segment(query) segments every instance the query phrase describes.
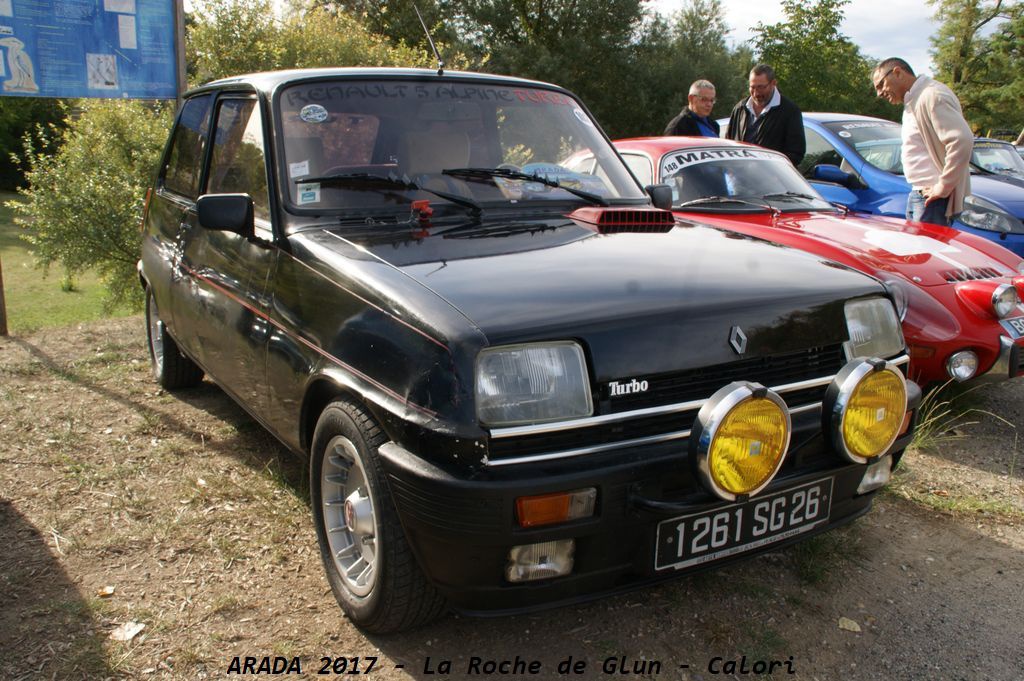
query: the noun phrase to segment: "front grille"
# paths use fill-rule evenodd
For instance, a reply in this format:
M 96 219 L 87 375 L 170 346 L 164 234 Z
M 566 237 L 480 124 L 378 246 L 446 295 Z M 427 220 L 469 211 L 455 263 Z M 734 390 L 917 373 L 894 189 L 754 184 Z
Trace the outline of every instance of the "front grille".
M 707 398 L 722 387 L 733 381 L 745 380 L 771 387 L 837 374 L 846 361 L 841 344 L 784 354 L 744 359 L 738 361 L 669 374 L 663 374 L 636 378 L 648 382 L 648 390 L 642 393 L 635 393 L 611 398 L 610 414 L 653 406 L 678 403 Z M 600 400 L 609 400 L 608 389 L 606 385 L 601 388 Z
M 832 376 L 841 369 L 844 359 L 841 345 L 793 353 L 750 359 L 673 374 L 648 377 L 649 390 L 639 395 L 629 395 L 616 398 L 613 409 L 606 409 L 604 413 L 620 413 L 632 410 L 670 405 L 707 399 L 720 388 L 734 380 L 746 380 L 772 387 Z M 565 452 L 691 430 L 700 407 L 696 407 L 685 411 L 630 418 L 620 421 L 558 431 L 492 439 L 489 446 L 489 457 L 491 462 L 550 453 Z M 781 395 L 790 409 L 822 402 L 828 384 L 786 392 Z
M 959 282 L 997 278 L 1004 276 L 999 271 L 993 268 L 985 267 L 978 267 L 976 268 L 962 268 L 954 270 L 945 271 L 942 275 L 948 283 L 955 283 Z

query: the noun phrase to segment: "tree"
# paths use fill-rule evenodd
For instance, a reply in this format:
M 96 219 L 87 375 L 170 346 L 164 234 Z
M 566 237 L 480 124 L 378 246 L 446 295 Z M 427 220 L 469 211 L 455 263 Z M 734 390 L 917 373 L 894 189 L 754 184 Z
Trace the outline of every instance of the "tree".
M 90 269 L 96 269 L 107 287 L 107 305 L 140 304 L 141 298 L 135 266 L 139 256 L 139 221 L 144 198 L 163 146 L 170 120 L 170 108 L 128 100 L 86 100 L 78 114 L 65 120 L 64 129 L 52 127 L 48 133 L 58 150 L 51 155 L 29 139 L 23 157 L 29 168 L 26 177 L 30 188 L 20 190 L 26 200 L 7 204 L 17 212 L 16 222 L 26 229 L 25 238 L 31 245 L 39 262 L 46 267 L 59 261 L 71 275 Z
M 882 105 L 871 88 L 872 63 L 861 54 L 858 47 L 838 30 L 843 17 L 843 8 L 850 0 L 782 0 L 785 21 L 768 25 L 758 22 L 753 41 L 759 61 L 769 64 L 776 70 L 781 91 L 805 111 L 839 111 L 864 114 L 893 116 L 893 110 Z
M 22 147 L 22 138 L 38 126 L 46 127 L 62 122 L 64 112 L 59 100 L 47 98 L 0 96 L 0 188 L 11 191 L 23 183 L 23 175 L 26 169 L 17 156 Z
M 678 90 L 673 102 L 672 115 L 678 112 L 687 102 L 688 86 L 696 79 L 706 79 L 715 84 L 718 101 L 712 115 L 719 117 L 727 116 L 732 106 L 747 94 L 747 75 L 753 64 L 751 50 L 744 45 L 730 50 L 725 42 L 729 29 L 725 21 L 724 9 L 721 0 L 689 0 L 672 18 L 672 34 L 671 57 L 673 68 L 673 79 Z
M 637 57 L 646 13 L 641 0 L 440 0 L 441 14 L 454 19 L 464 40 L 481 68 L 494 72 L 553 82 L 572 90 L 591 107 L 598 119 L 614 134 L 627 131 L 642 111 L 637 100 L 643 93 L 636 86 L 640 76 Z
M 1024 94 L 1024 3 L 1001 0 L 933 0 L 940 28 L 932 39 L 934 64 L 936 78 L 948 84 L 959 96 L 966 117 L 976 130 L 1020 128 L 1024 123 L 1021 101 Z

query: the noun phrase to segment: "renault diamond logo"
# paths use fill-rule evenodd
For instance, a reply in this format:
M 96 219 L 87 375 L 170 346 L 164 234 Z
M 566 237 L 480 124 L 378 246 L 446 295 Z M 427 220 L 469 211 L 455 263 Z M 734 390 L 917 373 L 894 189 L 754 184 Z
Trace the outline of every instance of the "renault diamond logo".
M 739 326 L 733 326 L 730 332 L 729 341 L 734 350 L 741 355 L 745 352 L 747 344 L 747 337 Z

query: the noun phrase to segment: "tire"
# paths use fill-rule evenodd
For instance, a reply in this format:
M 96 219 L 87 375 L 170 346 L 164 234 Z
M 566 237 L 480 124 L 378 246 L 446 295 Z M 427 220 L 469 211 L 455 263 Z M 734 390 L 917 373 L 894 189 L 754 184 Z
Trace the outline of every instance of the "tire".
M 148 347 L 154 376 L 159 385 L 168 390 L 187 388 L 196 386 L 201 382 L 204 374 L 202 369 L 181 352 L 159 315 L 159 311 L 154 297 L 151 291 L 147 289 L 146 296 L 146 314 Z
M 310 471 L 311 506 L 322 559 L 331 588 L 340 606 L 354 624 L 371 633 L 392 633 L 424 625 L 440 616 L 446 610 L 444 600 L 423 575 L 407 543 L 388 489 L 377 451 L 387 439 L 373 419 L 363 408 L 346 399 L 329 403 L 320 416 L 313 437 Z

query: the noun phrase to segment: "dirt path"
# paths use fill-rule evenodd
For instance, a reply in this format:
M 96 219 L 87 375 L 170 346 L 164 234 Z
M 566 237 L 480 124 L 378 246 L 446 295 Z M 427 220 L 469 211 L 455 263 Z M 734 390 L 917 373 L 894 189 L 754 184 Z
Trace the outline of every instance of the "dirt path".
M 177 396 L 158 391 L 148 374 L 141 319 L 134 318 L 0 341 L 0 660 L 0 679 L 222 678 L 236 657 L 299 659 L 304 675 L 317 676 L 322 657 L 358 657 L 362 671 L 376 657 L 370 676 L 383 679 L 492 678 L 767 679 L 768 662 L 775 661 L 772 679 L 1023 679 L 1024 675 L 1024 460 L 1024 444 L 1014 436 L 1024 426 L 1024 380 L 979 392 L 973 398 L 977 409 L 1003 415 L 1007 424 L 984 415 L 977 424 L 959 427 L 960 441 L 943 443 L 931 453 L 910 453 L 894 487 L 880 497 L 873 512 L 848 528 L 773 554 L 621 597 L 530 616 L 482 620 L 451 616 L 426 629 L 398 636 L 369 638 L 348 624 L 329 595 L 316 550 L 301 471 L 260 428 L 212 384 Z M 146 625 L 127 642 L 111 641 L 111 632 L 130 624 Z M 559 675 L 559 664 L 571 656 L 576 673 Z M 509 660 L 507 675 L 488 662 Z

